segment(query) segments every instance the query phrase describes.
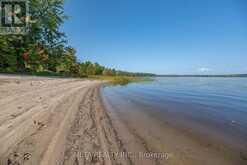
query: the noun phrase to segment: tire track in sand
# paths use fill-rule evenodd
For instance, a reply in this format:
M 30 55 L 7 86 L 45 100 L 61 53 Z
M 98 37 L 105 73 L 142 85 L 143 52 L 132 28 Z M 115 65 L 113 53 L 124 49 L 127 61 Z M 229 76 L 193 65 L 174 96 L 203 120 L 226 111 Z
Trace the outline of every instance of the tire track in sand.
M 128 158 L 112 155 L 112 152 L 116 154 L 122 152 L 126 152 L 120 141 L 116 136 L 116 132 L 112 126 L 110 120 L 107 115 L 105 110 L 102 106 L 101 100 L 99 98 L 99 87 L 91 89 L 89 94 L 85 97 L 88 97 L 80 102 L 80 107 L 73 124 L 68 135 L 64 159 L 62 163 L 64 165 L 77 165 L 81 164 L 86 165 L 112 165 L 122 164 L 125 165 L 131 164 L 131 162 Z
M 80 102 L 85 95 L 87 90 L 100 82 L 79 81 L 75 81 L 72 83 L 68 83 L 68 88 L 65 84 L 56 89 L 53 88 L 39 89 L 40 93 L 28 95 L 28 97 L 43 95 L 41 94 L 49 95 L 43 102 L 35 103 L 31 110 L 34 113 L 27 113 L 21 114 L 21 119 L 19 115 L 12 121 L 17 123 L 9 127 L 9 131 L 3 134 L 0 131 L 0 137 L 2 137 L 0 141 L 0 165 L 9 165 L 13 164 L 20 165 L 37 165 L 41 164 L 54 165 L 59 163 L 62 159 L 65 143 L 67 133 L 74 118 L 75 114 L 78 110 Z M 12 102 L 18 106 L 20 99 Z M 13 112 L 16 110 L 9 107 L 9 111 Z M 3 123 L 2 128 L 6 127 L 6 123 Z M 43 105 L 47 109 L 43 109 Z M 29 99 L 33 102 L 35 100 Z M 25 119 L 22 117 L 26 116 Z M 5 108 L 1 110 L 6 110 Z M 18 120 L 20 120 L 18 125 Z

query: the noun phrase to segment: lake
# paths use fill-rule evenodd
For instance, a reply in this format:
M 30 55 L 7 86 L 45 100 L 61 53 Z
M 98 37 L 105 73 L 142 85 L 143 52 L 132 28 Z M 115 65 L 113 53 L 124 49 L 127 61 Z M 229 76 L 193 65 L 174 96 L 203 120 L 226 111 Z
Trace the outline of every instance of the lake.
M 189 132 L 189 136 L 196 135 L 199 137 L 206 139 L 211 139 L 220 143 L 224 146 L 228 146 L 242 151 L 247 149 L 247 78 L 220 78 L 180 77 L 167 77 L 163 78 L 155 78 L 153 82 L 132 83 L 125 86 L 108 86 L 103 89 L 103 93 L 105 100 L 119 115 L 124 120 L 128 123 L 130 120 L 131 116 L 135 114 L 136 123 L 143 114 L 152 118 L 152 121 L 158 121 L 162 123 L 167 124 L 171 127 L 175 128 L 182 132 Z

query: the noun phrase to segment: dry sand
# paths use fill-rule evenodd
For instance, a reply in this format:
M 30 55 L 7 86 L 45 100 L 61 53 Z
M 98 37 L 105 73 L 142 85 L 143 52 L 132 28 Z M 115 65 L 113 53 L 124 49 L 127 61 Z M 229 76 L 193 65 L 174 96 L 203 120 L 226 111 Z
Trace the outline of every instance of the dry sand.
M 100 95 L 100 88 L 103 82 L 76 79 L 48 78 L 21 76 L 12 76 L 2 75 L 0 78 L 0 165 L 88 165 L 92 164 L 99 165 L 130 165 L 134 164 L 143 165 L 155 165 L 159 164 L 176 165 L 181 165 L 214 164 L 221 165 L 234 164 L 228 159 L 217 157 L 217 152 L 210 153 L 195 143 L 190 139 L 168 128 L 163 132 L 163 126 L 152 124 L 151 118 L 145 117 L 135 120 L 139 117 L 134 115 L 128 119 L 129 123 L 124 122 L 123 119 L 112 111 L 106 111 L 103 105 Z M 156 133 L 161 135 L 155 139 Z M 152 128 L 154 132 L 150 131 L 147 127 Z M 197 159 L 194 155 L 198 155 Z M 200 154 L 197 154 L 197 149 Z
M 99 97 L 99 89 L 102 82 L 98 81 L 93 81 L 73 79 L 58 79 L 46 78 L 28 77 L 6 76 L 0 76 L 0 165 L 55 165 L 100 164 L 128 164 L 128 159 L 117 158 L 102 156 L 95 154 L 101 152 L 122 152 L 123 149 L 102 106 Z

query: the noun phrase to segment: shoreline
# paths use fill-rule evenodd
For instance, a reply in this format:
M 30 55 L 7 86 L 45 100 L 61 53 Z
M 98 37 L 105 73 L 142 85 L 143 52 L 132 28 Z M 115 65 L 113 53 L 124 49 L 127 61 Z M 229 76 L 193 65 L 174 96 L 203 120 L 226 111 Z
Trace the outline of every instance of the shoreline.
M 123 146 L 102 103 L 100 95 L 100 89 L 104 81 L 95 81 L 75 79 L 57 79 L 30 77 L 16 77 L 0 76 L 0 146 L 0 165 L 7 165 L 15 164 L 24 165 L 46 165 L 50 164 L 55 165 L 88 164 L 127 164 L 132 164 L 128 156 L 123 154 L 127 152 Z
M 164 119 L 162 121 L 162 116 L 150 110 L 152 109 L 145 110 L 145 106 L 141 109 L 130 102 L 119 100 L 113 95 L 105 95 L 105 102 L 107 102 L 108 109 L 112 114 L 112 116 L 115 116 L 115 122 L 114 126 L 117 126 L 118 132 L 125 129 L 122 127 L 127 127 L 122 135 L 126 134 L 126 131 L 130 132 L 130 134 L 134 135 L 139 143 L 144 144 L 149 151 L 154 152 L 162 152 L 167 153 L 171 156 L 165 161 L 161 161 L 160 164 L 186 164 L 195 165 L 199 164 L 212 165 L 225 164 L 234 165 L 238 164 L 241 165 L 245 165 L 247 161 L 246 156 L 247 152 L 239 148 L 238 147 L 222 141 L 209 132 L 203 133 L 198 129 L 196 125 L 191 125 L 191 127 L 187 127 L 179 124 L 176 125 L 172 124 Z M 123 140 L 127 141 L 130 139 L 125 139 Z M 174 118 L 175 121 L 179 119 Z M 177 121 L 178 123 L 182 121 Z M 114 98 L 113 100 L 110 98 Z
M 16 163 L 20 165 L 46 165 L 50 164 L 55 165 L 88 164 L 102 164 L 113 165 L 117 164 L 130 165 L 135 164 L 139 165 L 176 164 L 188 164 L 192 165 L 203 164 L 207 165 L 222 164 L 226 165 L 245 164 L 226 158 L 222 158 L 222 153 L 210 149 L 211 146 L 206 146 L 206 141 L 201 145 L 194 141 L 192 137 L 184 135 L 183 132 L 162 123 L 145 113 L 130 112 L 133 107 L 124 106 L 128 109 L 127 113 L 120 113 L 108 102 L 102 91 L 106 82 L 102 81 L 94 81 L 75 79 L 62 79 L 38 77 L 9 77 L 5 75 L 0 77 L 0 164 L 9 165 Z

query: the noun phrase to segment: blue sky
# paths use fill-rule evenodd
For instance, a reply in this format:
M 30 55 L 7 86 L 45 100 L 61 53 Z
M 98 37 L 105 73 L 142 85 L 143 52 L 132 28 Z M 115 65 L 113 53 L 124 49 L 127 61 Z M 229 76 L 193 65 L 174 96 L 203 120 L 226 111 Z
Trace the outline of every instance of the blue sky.
M 149 72 L 161 74 L 212 74 L 235 73 L 247 73 L 247 0 L 66 0 L 65 10 L 66 14 L 70 17 L 63 26 L 62 30 L 66 33 L 69 40 L 69 44 L 77 49 L 77 55 L 80 60 L 89 60 L 94 61 L 106 66 L 129 71 L 140 72 Z

